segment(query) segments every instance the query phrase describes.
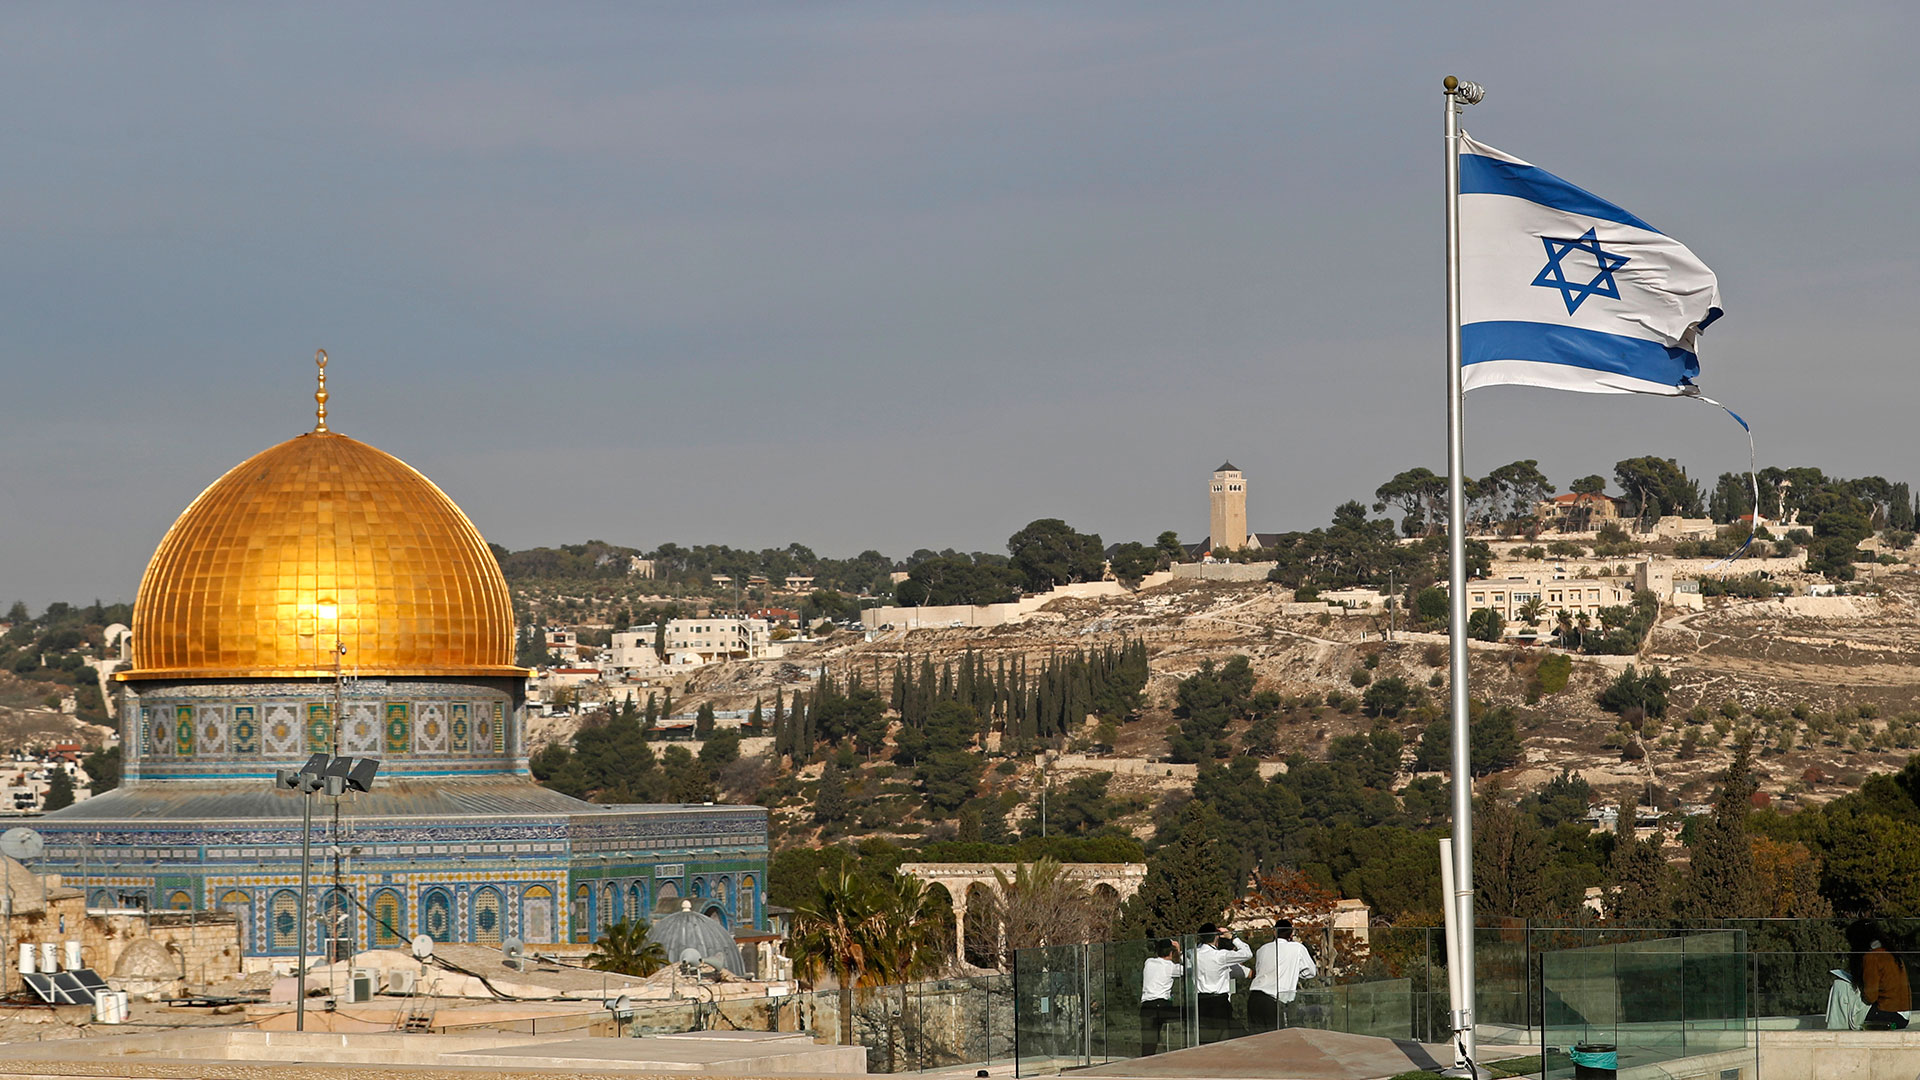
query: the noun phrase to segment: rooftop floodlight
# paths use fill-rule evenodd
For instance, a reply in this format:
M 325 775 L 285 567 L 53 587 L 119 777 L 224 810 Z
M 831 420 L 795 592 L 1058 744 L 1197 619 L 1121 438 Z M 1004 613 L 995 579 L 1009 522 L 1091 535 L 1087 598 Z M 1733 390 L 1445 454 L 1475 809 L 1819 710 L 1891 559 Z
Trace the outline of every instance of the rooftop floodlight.
M 349 789 L 366 793 L 372 789 L 373 782 L 380 765 L 379 760 L 371 758 L 355 758 L 346 778 Z

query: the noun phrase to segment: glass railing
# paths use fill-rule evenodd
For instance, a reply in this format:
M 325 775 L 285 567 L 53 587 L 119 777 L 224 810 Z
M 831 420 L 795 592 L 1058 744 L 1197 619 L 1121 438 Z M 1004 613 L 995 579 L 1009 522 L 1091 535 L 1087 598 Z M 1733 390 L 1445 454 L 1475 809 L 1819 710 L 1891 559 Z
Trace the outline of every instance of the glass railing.
M 1688 1059 L 1723 1070 L 1758 1064 L 1749 1003 L 1745 930 L 1613 929 L 1532 930 L 1540 962 L 1541 1046 L 1564 1051 L 1569 1057 L 1549 1060 L 1542 1080 L 1590 1074 L 1580 1067 L 1627 1070 Z

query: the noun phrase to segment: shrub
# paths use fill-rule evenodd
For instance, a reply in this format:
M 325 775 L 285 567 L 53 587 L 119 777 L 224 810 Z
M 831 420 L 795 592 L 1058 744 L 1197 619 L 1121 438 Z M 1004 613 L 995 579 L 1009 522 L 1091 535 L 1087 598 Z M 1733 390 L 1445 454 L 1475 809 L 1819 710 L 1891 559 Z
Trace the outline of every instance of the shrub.
M 1438 643 L 1429 643 L 1422 649 L 1422 660 L 1425 665 L 1431 667 L 1444 667 L 1448 662 L 1447 648 Z
M 1351 685 L 1357 688 L 1366 687 L 1372 682 L 1372 675 L 1365 667 L 1357 666 L 1350 670 L 1349 680 Z
M 1630 665 L 1597 696 L 1597 703 L 1604 709 L 1621 715 L 1631 708 L 1643 709 L 1646 715 L 1658 718 L 1664 716 L 1667 710 L 1671 681 L 1658 667 L 1653 668 L 1644 675 L 1637 674 L 1634 666 Z
M 1468 621 L 1468 636 L 1476 640 L 1495 642 L 1501 640 L 1504 628 L 1504 620 L 1499 613 L 1489 608 L 1480 608 L 1473 612 Z
M 1535 672 L 1535 678 L 1543 695 L 1555 694 L 1564 690 L 1569 680 L 1572 668 L 1572 658 L 1564 654 L 1555 653 L 1547 656 L 1541 661 Z
M 1380 679 L 1367 689 L 1362 698 L 1364 709 L 1369 716 L 1394 718 L 1399 716 L 1404 710 L 1417 703 L 1421 693 L 1398 675 Z

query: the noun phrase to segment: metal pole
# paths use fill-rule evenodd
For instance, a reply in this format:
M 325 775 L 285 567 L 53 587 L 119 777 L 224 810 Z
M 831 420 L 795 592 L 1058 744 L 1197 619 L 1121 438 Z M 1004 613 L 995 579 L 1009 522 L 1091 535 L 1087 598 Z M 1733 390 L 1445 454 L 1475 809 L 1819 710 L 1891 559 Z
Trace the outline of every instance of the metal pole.
M 299 932 L 296 1001 L 296 1031 L 303 1032 L 307 992 L 306 978 L 307 966 L 308 909 L 312 792 L 303 793 L 303 819 L 301 875 L 298 928 Z
M 1478 102 L 1484 94 L 1477 85 L 1448 76 L 1444 81 L 1445 223 L 1446 305 L 1447 328 L 1446 385 L 1448 408 L 1448 491 L 1450 683 L 1452 746 L 1452 822 L 1455 897 L 1450 898 L 1457 916 L 1459 957 L 1449 957 L 1449 964 L 1459 966 L 1459 997 L 1453 1002 L 1455 1030 L 1460 1033 L 1464 1054 L 1474 1057 L 1473 849 L 1465 542 L 1466 514 L 1464 494 L 1464 406 L 1461 373 L 1459 202 L 1460 187 L 1458 114 L 1461 107 Z

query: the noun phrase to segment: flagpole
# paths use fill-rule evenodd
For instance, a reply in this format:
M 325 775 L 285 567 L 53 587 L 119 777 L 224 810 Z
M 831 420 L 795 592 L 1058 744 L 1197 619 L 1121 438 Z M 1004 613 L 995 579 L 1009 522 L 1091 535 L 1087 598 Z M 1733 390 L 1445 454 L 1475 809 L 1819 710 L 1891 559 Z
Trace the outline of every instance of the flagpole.
M 1485 96 L 1478 85 L 1449 76 L 1444 79 L 1446 176 L 1446 270 L 1448 446 L 1449 621 L 1452 754 L 1452 896 L 1443 899 L 1451 907 L 1458 936 L 1447 963 L 1458 968 L 1457 995 L 1450 1004 L 1458 1054 L 1466 1059 L 1455 1064 L 1469 1067 L 1475 1058 L 1474 1014 L 1473 851 L 1465 542 L 1466 514 L 1464 491 L 1464 408 L 1461 369 L 1459 202 L 1459 110 Z

